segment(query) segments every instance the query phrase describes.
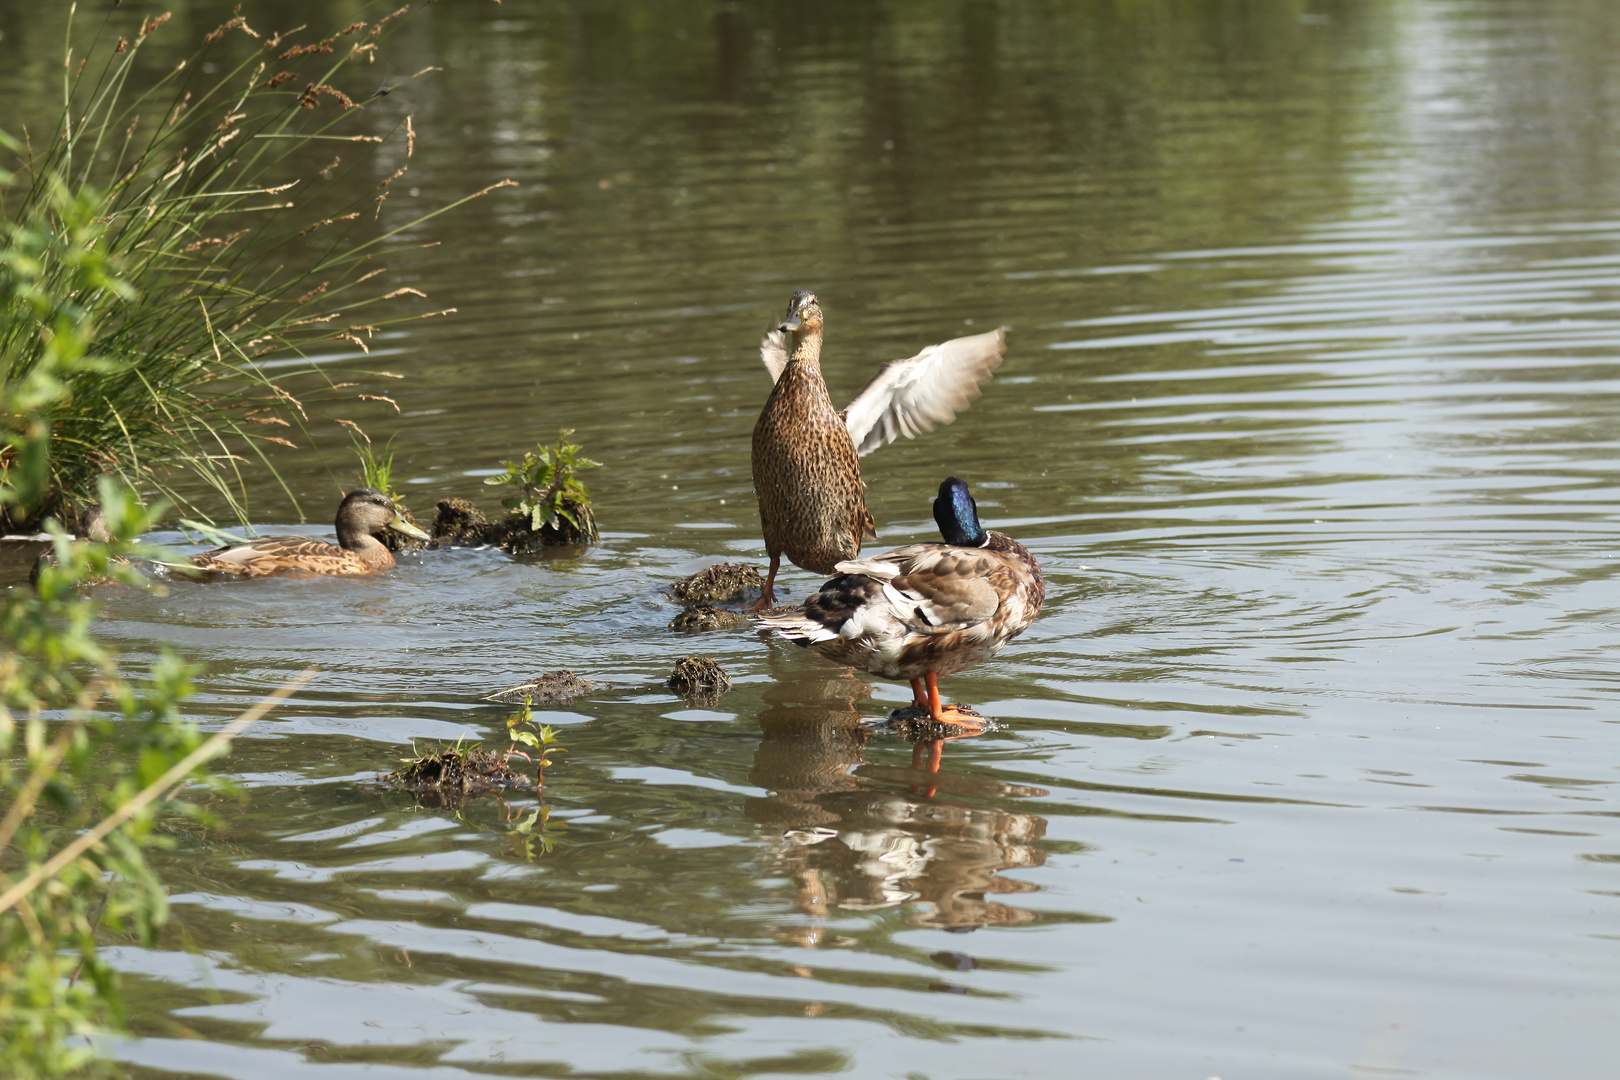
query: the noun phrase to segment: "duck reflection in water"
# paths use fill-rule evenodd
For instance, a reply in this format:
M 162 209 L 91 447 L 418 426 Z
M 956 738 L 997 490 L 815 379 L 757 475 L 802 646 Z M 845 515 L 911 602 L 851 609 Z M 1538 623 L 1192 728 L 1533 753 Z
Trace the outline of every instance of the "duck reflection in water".
M 773 843 L 771 863 L 792 882 L 794 906 L 802 917 L 777 927 L 780 938 L 811 948 L 823 943 L 834 910 L 859 911 L 916 905 L 915 923 L 955 930 L 1034 923 L 1038 913 L 986 898 L 993 895 L 1034 891 L 1035 884 L 997 876 L 1003 869 L 1041 866 L 1045 853 L 1035 844 L 1045 833 L 1045 818 L 1006 809 L 956 803 L 955 798 L 968 797 L 976 801 L 1043 796 L 1046 791 L 953 774 L 940 770 L 942 739 L 916 745 L 911 768 L 867 762 L 868 745 L 873 736 L 857 707 L 872 691 L 854 672 L 808 669 L 773 655 L 775 681 L 764 693 L 767 706 L 758 718 L 763 734 L 749 779 L 770 794 L 749 799 L 745 811 Z

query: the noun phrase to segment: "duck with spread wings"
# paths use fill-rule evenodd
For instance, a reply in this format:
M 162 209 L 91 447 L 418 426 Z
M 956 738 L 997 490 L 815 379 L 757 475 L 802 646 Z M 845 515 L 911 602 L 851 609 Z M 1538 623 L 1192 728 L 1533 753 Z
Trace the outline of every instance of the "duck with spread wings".
M 1005 345 L 1003 329 L 931 345 L 912 358 L 888 362 L 844 411 L 835 410 L 820 369 L 824 319 L 815 293 L 801 290 L 792 296 L 785 319 L 761 342 L 761 357 L 775 384 L 755 427 L 752 440 L 752 472 L 770 565 L 762 596 L 748 610 L 764 610 L 774 606 L 774 581 L 783 556 L 802 568 L 825 574 L 859 553 L 863 536 L 877 536 L 866 502 L 858 458 L 904 434 L 908 438 L 951 422 L 1001 361 Z

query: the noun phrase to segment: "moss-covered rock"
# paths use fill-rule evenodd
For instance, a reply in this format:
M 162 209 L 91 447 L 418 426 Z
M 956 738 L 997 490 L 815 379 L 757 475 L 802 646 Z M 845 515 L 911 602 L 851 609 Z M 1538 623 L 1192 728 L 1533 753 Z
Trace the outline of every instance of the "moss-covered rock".
M 764 579 L 755 567 L 725 563 L 710 566 L 673 584 L 670 589 L 675 599 L 685 607 L 692 608 L 702 606 L 713 607 L 744 598 L 751 592 L 763 590 Z
M 671 629 L 687 631 L 710 631 L 744 629 L 748 627 L 749 621 L 745 616 L 735 611 L 722 609 L 706 605 L 685 608 L 673 618 L 669 625 Z
M 597 688 L 597 684 L 581 677 L 568 670 L 559 670 L 544 674 L 517 686 L 490 696 L 489 700 L 510 704 L 521 704 L 526 701 L 534 705 L 569 705 L 578 697 Z

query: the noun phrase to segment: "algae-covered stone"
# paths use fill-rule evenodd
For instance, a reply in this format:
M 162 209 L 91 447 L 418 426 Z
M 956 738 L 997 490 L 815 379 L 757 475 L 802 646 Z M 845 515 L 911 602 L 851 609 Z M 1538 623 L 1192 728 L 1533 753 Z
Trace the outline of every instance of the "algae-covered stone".
M 754 567 L 742 565 L 722 563 L 710 566 L 673 584 L 670 589 L 677 601 L 686 607 L 715 606 L 736 600 L 763 588 L 764 579 Z
M 712 658 L 700 656 L 683 656 L 677 660 L 672 674 L 667 681 L 667 685 L 678 693 L 684 695 L 717 696 L 730 688 L 731 682 L 729 677 Z
M 685 608 L 673 618 L 669 625 L 671 629 L 690 631 L 708 631 L 742 629 L 749 625 L 747 618 L 737 612 L 720 609 L 706 604 Z
M 489 700 L 510 704 L 521 704 L 526 700 L 536 705 L 564 705 L 572 703 L 577 697 L 597 688 L 597 684 L 578 676 L 567 670 L 559 670 L 544 674 L 517 686 L 490 696 Z

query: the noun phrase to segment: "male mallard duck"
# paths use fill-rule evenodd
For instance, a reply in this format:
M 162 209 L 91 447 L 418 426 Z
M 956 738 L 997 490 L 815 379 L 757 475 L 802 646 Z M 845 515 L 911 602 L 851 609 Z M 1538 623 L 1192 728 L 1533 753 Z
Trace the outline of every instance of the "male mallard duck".
M 1004 333 L 1001 329 L 930 346 L 912 358 L 888 362 L 843 412 L 835 410 L 819 367 L 824 319 L 815 293 L 801 290 L 792 296 L 785 320 L 761 342 L 761 357 L 775 384 L 752 434 L 752 471 L 770 566 L 761 597 L 749 610 L 762 610 L 774 605 L 774 581 L 782 555 L 804 569 L 830 575 L 838 563 L 858 555 L 863 535 L 877 536 L 865 502 L 858 458 L 903 434 L 908 437 L 950 422 L 1002 359 Z M 786 334 L 793 334 L 793 350 L 788 354 Z
M 74 534 L 76 541 L 109 544 L 113 542 L 100 502 L 92 502 L 81 512 Z M 41 574 L 46 566 L 54 566 L 59 562 L 54 546 L 40 554 L 31 570 L 29 580 L 36 588 Z M 109 579 L 105 577 L 92 577 L 78 581 L 80 586 L 106 583 Z M 112 555 L 108 561 L 113 564 L 128 565 L 129 561 L 124 555 Z
M 999 532 L 982 529 L 967 484 L 953 476 L 942 483 L 932 511 L 946 543 L 914 544 L 864 559 L 839 562 L 834 576 L 801 607 L 783 614 L 756 616 L 756 627 L 774 629 L 799 646 L 814 646 L 822 655 L 887 678 L 910 680 L 916 706 L 926 708 L 934 721 L 976 730 L 983 726 L 952 707 L 941 707 L 937 677 L 957 673 L 987 660 L 1032 623 L 1042 607 L 1046 587 L 1036 558 L 1022 545 Z
M 387 495 L 367 487 L 351 491 L 340 504 L 335 522 L 338 545 L 303 536 L 273 536 L 242 544 L 224 546 L 192 556 L 189 562 L 211 574 L 251 578 L 298 572 L 319 575 L 349 575 L 377 573 L 391 569 L 397 564 L 390 551 L 376 536 L 389 527 L 420 540 L 431 539 L 423 530 L 401 518 Z

